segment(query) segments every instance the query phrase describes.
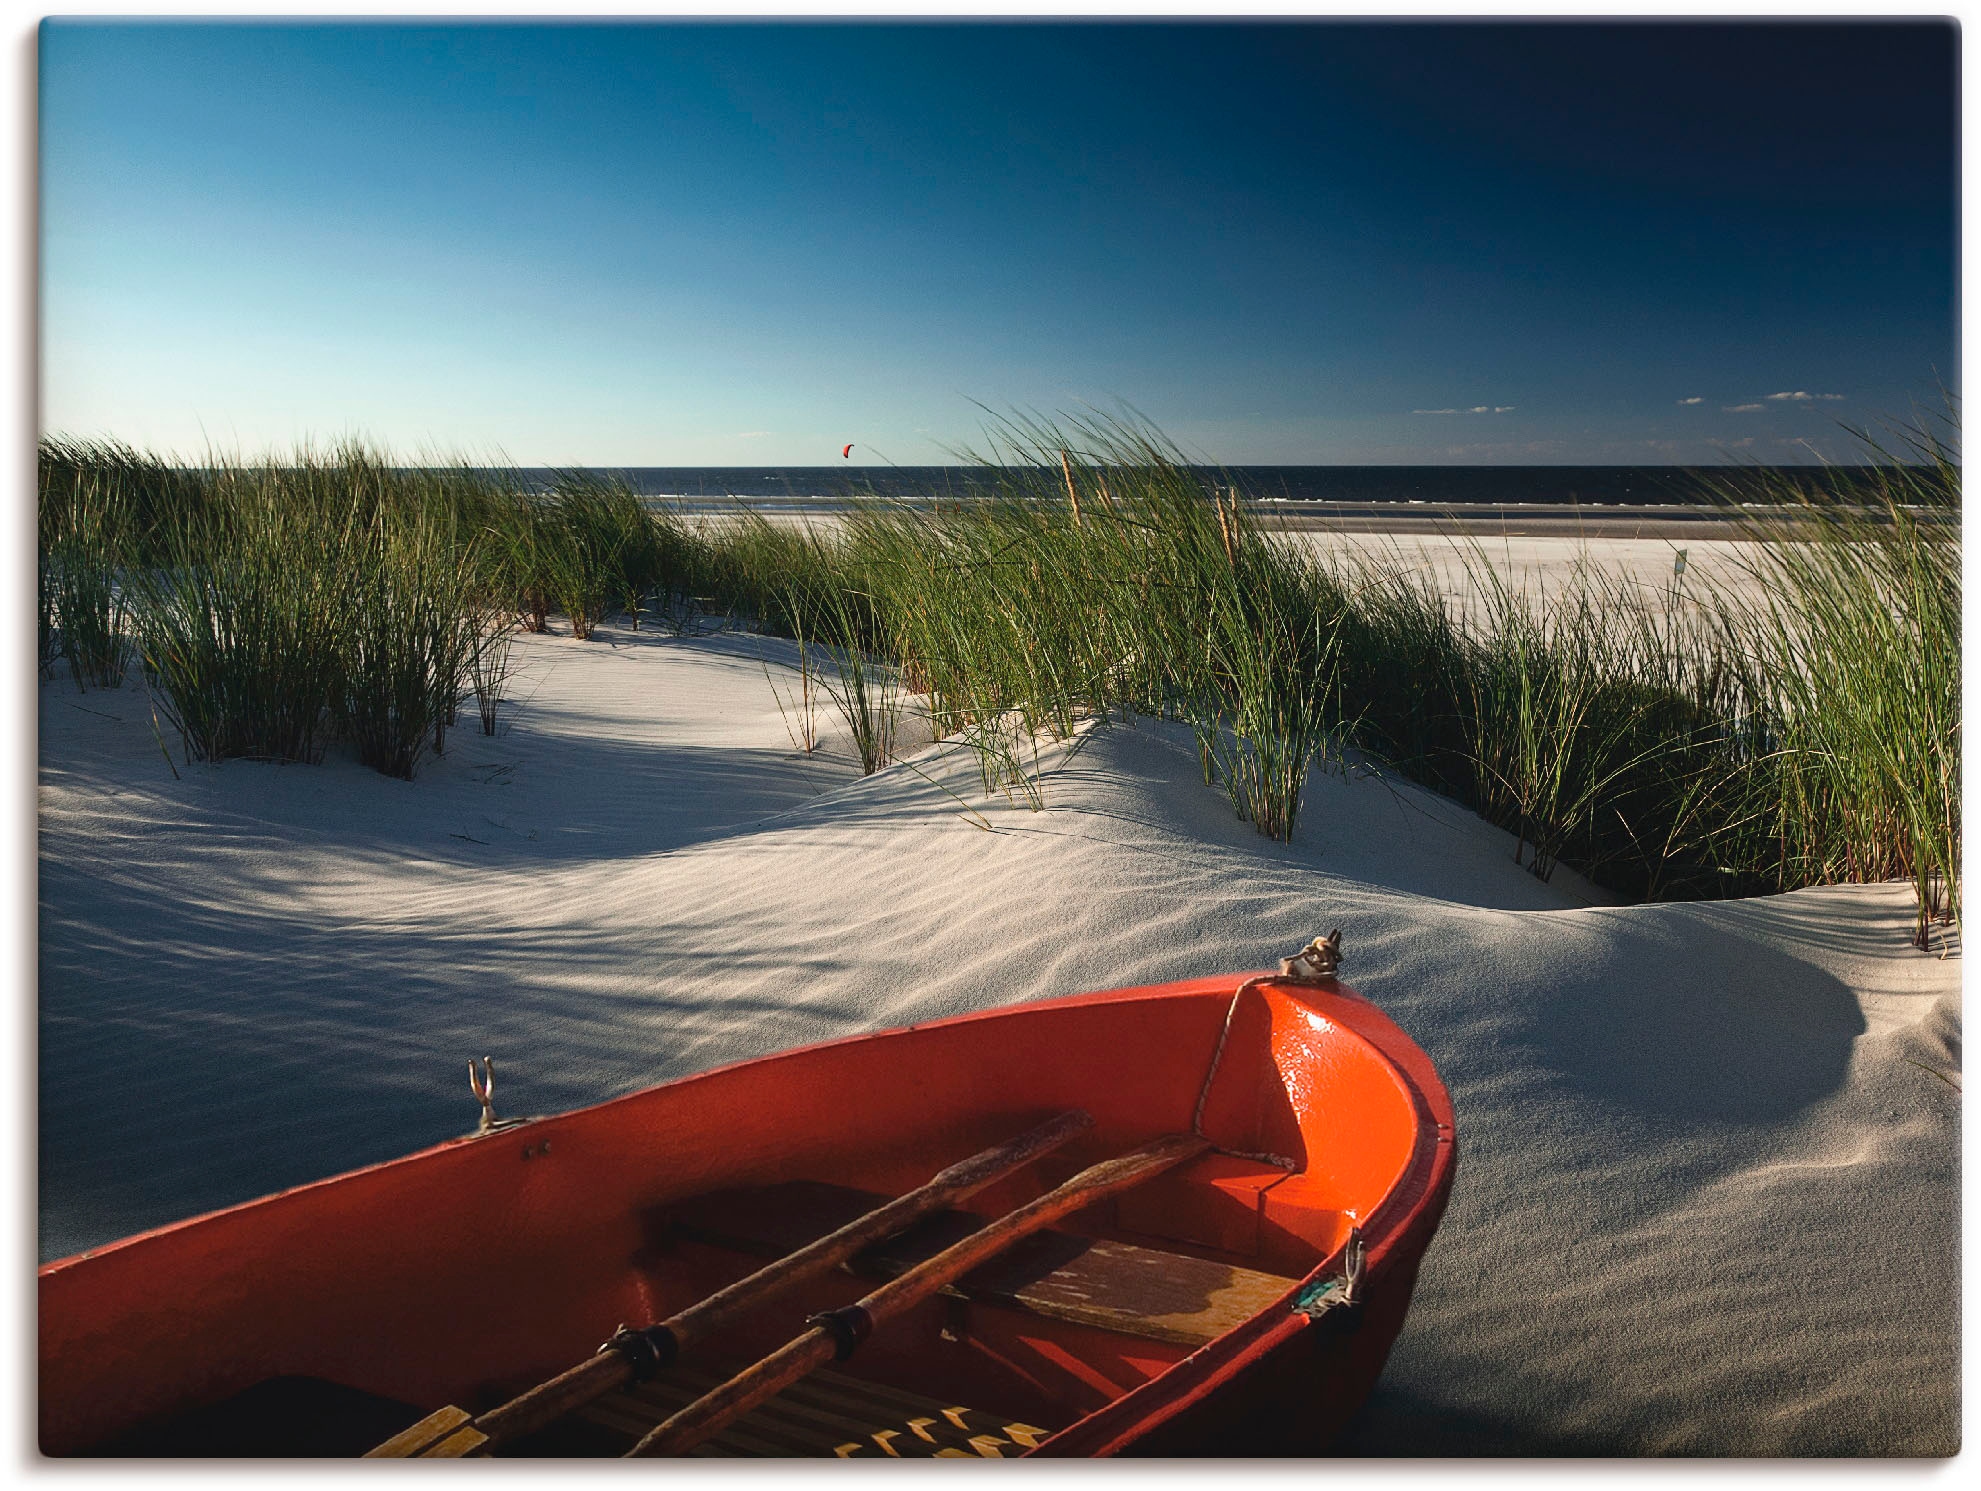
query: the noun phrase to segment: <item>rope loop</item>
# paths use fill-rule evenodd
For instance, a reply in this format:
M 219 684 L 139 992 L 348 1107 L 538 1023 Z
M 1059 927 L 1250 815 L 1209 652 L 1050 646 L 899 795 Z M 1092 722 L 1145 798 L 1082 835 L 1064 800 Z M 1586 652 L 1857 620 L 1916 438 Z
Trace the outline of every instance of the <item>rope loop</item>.
M 1233 996 L 1193 1114 L 1191 1133 L 1207 1140 L 1202 1127 L 1204 1111 L 1241 1002 L 1247 993 L 1266 984 L 1279 981 L 1315 985 L 1334 981 L 1340 962 L 1340 931 L 1338 927 L 1324 938 L 1316 937 L 1292 956 L 1281 959 L 1279 974 L 1258 975 L 1241 982 Z M 1265 1153 L 1241 1152 L 1214 1145 L 1218 1153 L 1258 1162 L 1298 1174 L 1303 1165 L 1289 1157 Z

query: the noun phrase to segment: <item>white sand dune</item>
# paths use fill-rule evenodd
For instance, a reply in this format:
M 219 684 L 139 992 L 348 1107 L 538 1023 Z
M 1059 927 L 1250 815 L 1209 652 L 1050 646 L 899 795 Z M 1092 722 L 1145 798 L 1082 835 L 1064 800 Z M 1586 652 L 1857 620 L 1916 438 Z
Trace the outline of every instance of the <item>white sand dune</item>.
M 1201 778 L 1189 737 L 1151 724 L 1092 733 L 1051 759 L 1044 812 L 985 797 L 970 757 L 934 748 L 862 780 L 840 736 L 799 757 L 766 677 L 793 656 L 781 641 L 610 632 L 610 641 L 523 638 L 515 706 L 491 740 L 465 714 L 446 758 L 397 783 L 352 763 L 167 768 L 137 689 L 77 696 L 64 680 L 41 688 L 41 1215 L 44 1258 L 422 1146 L 473 1126 L 466 1058 L 494 1055 L 501 1112 L 553 1112 L 714 1064 L 813 1040 L 1045 995 L 1266 966 L 1319 931 L 1344 928 L 1346 980 L 1394 1016 L 1436 1060 L 1457 1104 L 1460 1175 L 1390 1367 L 1346 1448 L 1369 1454 L 1578 1453 L 1948 1455 L 1958 1448 L 1959 962 L 1909 950 L 1910 900 L 1903 887 L 1835 888 L 1740 903 L 1615 907 L 1563 871 L 1545 886 L 1511 863 L 1511 838 L 1430 793 L 1367 775 L 1314 777 L 1296 846 L 1261 840 Z

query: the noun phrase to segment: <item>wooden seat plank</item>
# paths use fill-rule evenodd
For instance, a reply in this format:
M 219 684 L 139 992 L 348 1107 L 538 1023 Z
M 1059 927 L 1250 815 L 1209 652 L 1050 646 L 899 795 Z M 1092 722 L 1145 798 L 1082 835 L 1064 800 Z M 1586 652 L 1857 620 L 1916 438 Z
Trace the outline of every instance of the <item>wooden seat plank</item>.
M 759 1436 L 787 1440 L 791 1446 L 782 1452 L 789 1454 L 824 1453 L 849 1435 L 865 1432 L 862 1424 L 843 1415 L 818 1408 L 783 1394 L 746 1419 L 748 1428 Z M 653 1411 L 651 1427 L 698 1398 L 706 1388 L 679 1390 L 672 1385 L 648 1383 L 632 1390 L 632 1395 Z
M 757 1457 L 921 1458 L 958 1456 L 1004 1458 L 1024 1453 L 1052 1431 L 977 1409 L 946 1404 L 887 1386 L 828 1371 L 794 1384 L 726 1428 L 692 1452 L 704 1456 Z M 577 1410 L 578 1417 L 630 1443 L 722 1379 L 704 1369 L 675 1366 L 642 1383 L 597 1399 Z
M 653 1407 L 626 1394 L 615 1393 L 586 1405 L 576 1412 L 579 1418 L 620 1435 L 626 1445 L 636 1441 L 665 1416 L 654 1411 Z M 760 1433 L 757 1423 L 729 1425 L 701 1447 L 714 1455 L 737 1457 L 786 1457 L 816 1453 L 813 1449 Z M 666 1410 L 671 1413 L 676 1404 Z
M 822 1425 L 799 1405 L 782 1396 L 725 1429 L 710 1441 L 727 1454 L 788 1456 L 825 1454 L 845 1436 L 846 1422 L 829 1418 Z M 675 1366 L 651 1379 L 599 1400 L 635 1439 L 724 1380 L 702 1368 Z
M 1142 1246 L 1049 1230 L 1019 1243 L 945 1289 L 952 1296 L 1195 1349 L 1259 1313 L 1297 1285 L 1292 1278 Z M 862 1191 L 816 1182 L 793 1183 L 718 1193 L 679 1205 L 668 1218 L 677 1236 L 757 1257 L 789 1252 L 871 1208 L 875 1198 Z M 894 1278 L 979 1227 L 982 1219 L 949 1210 L 858 1254 L 846 1267 L 863 1277 Z

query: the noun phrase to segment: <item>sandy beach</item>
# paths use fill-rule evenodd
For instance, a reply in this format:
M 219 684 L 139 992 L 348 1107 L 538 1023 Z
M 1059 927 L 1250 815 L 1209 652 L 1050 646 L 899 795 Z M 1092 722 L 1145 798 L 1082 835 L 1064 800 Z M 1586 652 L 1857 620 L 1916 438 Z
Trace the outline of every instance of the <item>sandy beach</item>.
M 504 1113 L 553 1113 L 717 1064 L 816 1040 L 1045 996 L 1268 966 L 1318 932 L 1343 928 L 1345 980 L 1401 1024 L 1437 1063 L 1459 1115 L 1460 1175 L 1389 1369 L 1341 1450 L 1364 1455 L 1588 1454 L 1944 1456 L 1958 1450 L 1960 959 L 1913 952 L 1906 886 L 1828 887 L 1744 902 L 1618 906 L 1564 869 L 1545 885 L 1514 864 L 1511 837 L 1450 802 L 1362 767 L 1313 775 L 1295 844 L 1262 839 L 1202 780 L 1188 731 L 1152 723 L 1093 729 L 1045 757 L 1043 811 L 984 794 L 968 753 L 909 739 L 905 760 L 865 779 L 828 704 L 815 754 L 793 748 L 791 643 L 737 632 L 679 636 L 610 623 L 591 641 L 523 636 L 499 735 L 485 739 L 469 711 L 414 782 L 388 780 L 335 750 L 321 766 L 167 765 L 139 684 L 79 695 L 64 677 L 40 686 L 40 1228 L 43 1259 L 424 1146 L 473 1127 L 465 1061 L 492 1054 Z M 1670 543 L 1648 539 L 1634 564 L 1670 568 Z

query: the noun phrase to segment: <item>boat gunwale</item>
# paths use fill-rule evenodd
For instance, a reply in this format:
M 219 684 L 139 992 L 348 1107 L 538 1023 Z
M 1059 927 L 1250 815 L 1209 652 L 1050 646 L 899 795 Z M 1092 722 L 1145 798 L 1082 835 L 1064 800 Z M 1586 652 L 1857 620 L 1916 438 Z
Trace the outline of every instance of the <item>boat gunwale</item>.
M 1365 998 L 1344 985 L 1300 985 L 1262 973 L 1203 976 L 1157 984 L 1043 997 L 822 1040 L 725 1062 L 558 1113 L 515 1119 L 490 1132 L 468 1132 L 401 1155 L 283 1188 L 157 1226 L 37 1266 L 37 1280 L 167 1234 L 208 1225 L 240 1211 L 284 1201 L 395 1166 L 408 1166 L 522 1129 L 640 1103 L 658 1091 L 711 1080 L 747 1066 L 808 1056 L 816 1052 L 911 1034 L 926 1029 L 961 1026 L 1026 1012 L 1171 998 L 1196 998 L 1232 989 L 1252 978 L 1271 978 L 1276 986 L 1297 988 L 1300 998 L 1313 1005 L 1318 995 L 1348 1000 L 1354 1007 L 1374 1013 L 1404 1045 L 1399 1053 L 1347 1020 L 1343 1027 L 1370 1047 L 1400 1076 L 1420 1119 L 1416 1148 L 1368 1220 L 1371 1224 L 1407 1184 L 1424 1143 L 1423 1118 L 1430 1115 L 1449 1132 L 1450 1104 L 1427 1058 L 1408 1036 Z M 1420 1076 L 1407 1058 L 1415 1057 L 1443 1100 L 1442 1112 L 1425 1104 Z

